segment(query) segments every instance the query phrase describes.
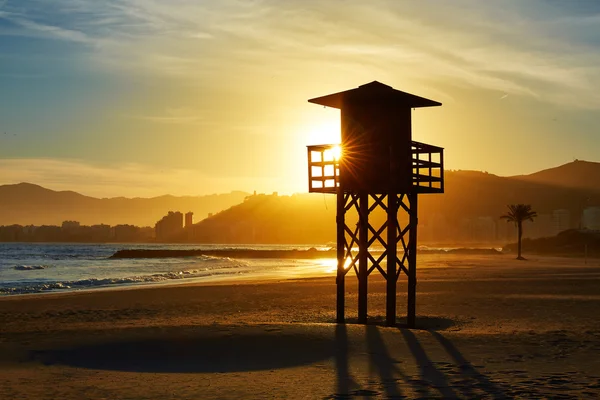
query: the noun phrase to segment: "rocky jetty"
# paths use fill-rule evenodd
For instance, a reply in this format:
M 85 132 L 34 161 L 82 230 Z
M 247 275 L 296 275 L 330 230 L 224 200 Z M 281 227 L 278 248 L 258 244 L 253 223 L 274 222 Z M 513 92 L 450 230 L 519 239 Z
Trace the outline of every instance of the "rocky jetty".
M 222 257 L 252 259 L 267 259 L 271 258 L 288 259 L 303 259 L 336 258 L 336 252 L 334 249 L 328 250 L 318 250 L 314 248 L 305 250 L 294 249 L 292 250 L 281 250 L 241 249 L 226 249 L 204 250 L 197 249 L 181 250 L 153 249 L 124 249 L 118 251 L 110 257 L 114 259 L 135 258 L 170 258 L 193 257 L 203 256 Z

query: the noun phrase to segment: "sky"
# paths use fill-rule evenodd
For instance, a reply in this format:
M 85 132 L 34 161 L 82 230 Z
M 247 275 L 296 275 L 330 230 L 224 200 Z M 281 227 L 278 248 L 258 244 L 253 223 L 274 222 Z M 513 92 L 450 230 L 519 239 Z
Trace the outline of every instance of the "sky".
M 308 99 L 356 87 L 375 80 L 404 91 L 441 102 L 443 106 L 413 111 L 413 139 L 445 148 L 445 169 L 481 170 L 504 176 L 530 173 L 579 159 L 600 162 L 600 2 L 593 0 L 415 1 L 201 0 L 0 0 L 0 184 L 31 182 L 56 190 L 73 190 L 96 197 L 178 195 L 199 195 L 237 190 L 286 193 L 307 192 L 307 145 L 339 142 L 339 111 L 307 103 Z

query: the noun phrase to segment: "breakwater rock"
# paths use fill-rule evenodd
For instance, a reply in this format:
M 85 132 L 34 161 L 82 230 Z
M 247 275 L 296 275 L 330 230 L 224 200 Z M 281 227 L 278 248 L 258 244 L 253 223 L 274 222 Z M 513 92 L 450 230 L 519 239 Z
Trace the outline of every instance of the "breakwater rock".
M 243 249 L 225 248 L 223 249 L 204 250 L 198 249 L 128 249 L 119 250 L 109 258 L 116 259 L 139 258 L 175 258 L 204 256 L 219 257 L 225 257 L 239 259 L 306 259 L 337 258 L 336 249 L 320 250 L 313 248 L 303 250 L 299 249 L 278 250 L 270 249 Z M 503 254 L 499 251 L 492 248 L 457 248 L 455 249 L 420 249 L 417 253 L 424 254 L 449 254 L 488 255 Z
M 134 258 L 171 258 L 192 257 L 205 256 L 234 258 L 255 259 L 307 259 L 330 258 L 336 258 L 336 250 L 319 250 L 312 248 L 305 250 L 275 250 L 271 249 L 267 250 L 255 249 L 225 249 L 203 250 L 197 249 L 177 250 L 155 249 L 127 249 L 119 250 L 109 258 L 115 259 Z

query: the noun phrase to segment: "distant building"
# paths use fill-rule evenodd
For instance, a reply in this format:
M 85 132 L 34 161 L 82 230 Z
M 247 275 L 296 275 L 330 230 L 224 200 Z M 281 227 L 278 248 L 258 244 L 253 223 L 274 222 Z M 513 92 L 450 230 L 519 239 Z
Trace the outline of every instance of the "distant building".
M 185 214 L 185 228 L 188 229 L 192 227 L 193 223 L 193 212 L 189 212 Z
M 23 233 L 26 235 L 33 236 L 37 230 L 38 228 L 39 227 L 32 225 L 28 225 L 23 227 Z
M 128 242 L 137 240 L 138 236 L 139 227 L 131 225 L 125 224 L 120 224 L 122 225 L 117 225 L 111 228 L 112 236 L 111 234 L 113 240 L 119 242 Z
M 63 221 L 61 227 L 63 231 L 71 231 L 79 229 L 81 225 L 80 226 L 80 222 L 76 221 Z
M 425 216 L 418 222 L 421 226 L 419 233 L 419 240 L 422 240 L 430 242 L 441 242 L 453 237 L 454 235 L 449 232 L 450 227 L 444 215 L 437 213 Z
M 593 230 L 600 230 L 600 207 L 588 207 L 583 210 L 582 221 L 582 228 Z
M 495 218 L 490 216 L 474 216 L 476 217 L 463 218 L 459 221 L 457 226 L 458 231 L 448 239 L 458 242 L 492 242 L 500 239 L 498 229 L 499 226 Z
M 81 233 L 83 229 L 78 221 L 64 221 L 61 226 L 60 230 L 63 238 L 72 238 L 76 236 Z
M 97 224 L 95 225 L 91 225 L 91 229 L 95 231 L 102 232 L 106 232 L 110 231 L 111 226 L 106 224 Z
M 512 242 L 516 240 L 517 230 L 514 223 L 500 218 L 497 222 L 497 237 L 500 241 L 505 242 Z M 526 236 L 529 230 L 527 226 L 524 230 L 524 235 Z
M 20 225 L 12 225 L 10 226 L 0 226 L 0 240 L 4 242 L 8 242 L 21 241 L 24 236 L 24 227 Z
M 567 230 L 571 228 L 571 214 L 569 210 L 563 209 L 553 210 L 552 216 L 554 228 L 553 234 L 555 235 L 563 231 Z
M 110 240 L 110 239 L 112 235 L 112 230 L 110 225 L 102 224 L 98 224 L 96 225 L 92 225 L 90 228 L 91 234 L 95 242 L 96 241 L 105 241 Z
M 477 241 L 486 242 L 492 241 L 496 240 L 497 236 L 496 229 L 496 221 L 493 217 L 489 216 L 481 216 L 474 219 L 473 224 L 473 239 Z
M 547 237 L 555 235 L 555 224 L 554 219 L 552 214 L 538 214 L 536 218 L 534 218 L 534 222 L 529 221 L 525 221 L 524 226 L 523 236 L 526 238 L 532 238 Z
M 166 240 L 171 238 L 181 233 L 183 229 L 183 221 L 184 215 L 180 212 L 175 212 L 169 211 L 168 214 L 155 224 L 155 231 L 156 239 L 161 240 Z

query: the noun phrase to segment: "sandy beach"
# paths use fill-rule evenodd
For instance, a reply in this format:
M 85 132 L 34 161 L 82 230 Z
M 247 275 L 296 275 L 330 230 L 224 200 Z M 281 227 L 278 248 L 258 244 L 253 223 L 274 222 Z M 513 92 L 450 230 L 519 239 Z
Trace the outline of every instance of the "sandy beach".
M 164 286 L 37 295 L 7 296 L 0 299 L 0 399 L 202 399 L 277 398 L 333 399 L 356 398 L 600 398 L 600 261 L 530 256 L 528 261 L 517 261 L 509 256 L 428 255 L 419 259 L 417 311 L 417 330 L 403 329 L 406 282 L 402 277 L 399 282 L 398 327 L 383 327 L 385 285 L 374 272 L 371 277 L 369 300 L 370 325 L 353 324 L 356 316 L 356 279 L 347 278 L 347 325 L 335 325 L 335 281 L 333 277 Z

